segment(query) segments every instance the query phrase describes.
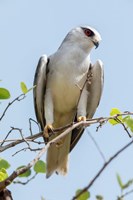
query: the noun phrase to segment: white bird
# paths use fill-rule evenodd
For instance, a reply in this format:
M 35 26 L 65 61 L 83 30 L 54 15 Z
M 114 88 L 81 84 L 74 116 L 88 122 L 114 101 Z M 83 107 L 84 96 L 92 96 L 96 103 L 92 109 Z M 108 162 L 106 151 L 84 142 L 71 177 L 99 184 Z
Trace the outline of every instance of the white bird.
M 37 85 L 34 89 L 34 103 L 36 115 L 37 119 L 40 124 L 42 130 L 47 134 L 49 129 L 62 127 L 74 121 L 86 120 L 86 118 L 92 118 L 95 112 L 100 100 L 102 92 L 103 86 L 103 63 L 99 60 L 93 65 L 91 64 L 90 57 L 90 52 L 94 46 L 97 48 L 101 40 L 101 36 L 95 29 L 88 26 L 82 27 L 77 27 L 73 29 L 68 33 L 60 46 L 56 52 L 48 57 L 45 55 L 40 58 L 35 74 L 34 85 Z M 76 144 L 81 136 L 85 128 L 81 127 L 74 130 L 58 142 L 58 144 L 52 144 L 48 150 L 47 154 L 46 165 L 46 178 L 50 177 L 54 172 L 64 175 L 68 172 L 68 154 L 73 148 Z M 84 88 L 81 94 L 80 88 L 82 88 L 86 80 L 88 71 L 91 65 L 91 71 L 93 75 L 91 79 L 91 85 L 87 81 Z M 55 137 L 54 133 L 49 139 L 51 140 Z

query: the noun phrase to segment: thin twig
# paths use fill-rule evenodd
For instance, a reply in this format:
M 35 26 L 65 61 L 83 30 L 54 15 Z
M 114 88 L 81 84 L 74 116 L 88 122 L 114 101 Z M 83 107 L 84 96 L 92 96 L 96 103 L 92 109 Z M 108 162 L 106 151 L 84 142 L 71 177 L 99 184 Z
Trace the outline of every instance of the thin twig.
M 35 164 L 47 150 L 52 144 L 57 142 L 62 138 L 68 134 L 69 134 L 71 129 L 73 130 L 75 128 L 79 125 L 83 124 L 82 120 L 81 122 L 77 122 L 79 123 L 73 125 L 73 126 L 69 128 L 61 134 L 52 140 L 48 142 L 44 148 L 42 148 L 42 149 L 32 161 L 26 166 L 22 168 L 15 170 L 8 178 L 3 181 L 0 182 L 0 191 L 7 186 L 18 176 L 24 173 L 29 169 L 35 165 Z
M 116 116 L 116 121 L 122 125 L 124 129 L 127 133 L 130 138 L 132 137 L 129 132 L 125 125 L 122 121 L 123 120 L 121 120 L 117 117 Z
M 37 125 L 39 130 L 40 130 L 38 122 L 31 118 L 29 118 L 29 129 L 32 137 L 33 133 L 32 128 L 32 123 L 30 122 L 33 122 Z
M 102 151 L 101 150 L 100 146 L 98 144 L 94 138 L 88 130 L 87 132 L 94 144 L 98 151 L 104 162 L 105 164 L 106 160 L 106 159 Z
M 22 94 L 20 95 L 13 100 L 14 101 L 9 102 L 7 106 L 3 112 L 3 113 L 0 118 L 0 122 L 2 120 L 6 113 L 9 108 L 14 102 L 23 100 L 26 96 L 24 95 L 26 94 Z
M 99 120 L 101 120 L 101 118 L 97 118 L 86 121 L 81 121 L 74 124 L 68 128 L 63 133 L 59 135 L 55 138 L 48 142 L 46 145 L 28 165 L 20 169 L 15 170 L 7 179 L 1 182 L 0 183 L 0 191 L 12 182 L 15 178 L 21 174 L 25 173 L 27 170 L 34 166 L 34 165 L 41 157 L 53 143 L 56 143 L 62 138 L 68 134 L 74 129 L 80 126 L 87 126 L 91 124 L 99 123 Z M 121 153 L 133 143 L 133 140 L 130 142 L 122 148 L 116 153 L 106 162 L 105 162 L 103 166 L 94 177 L 86 187 L 76 196 L 72 199 L 74 200 L 79 196 L 89 189 L 93 184 L 96 180 L 101 174 L 103 171 L 111 162 L 113 160 Z M 21 140 L 11 144 L 8 144 L 8 148 L 19 143 L 25 142 L 23 139 Z M 113 116 L 104 118 L 102 119 L 105 120 L 114 119 L 117 115 Z M 36 138 L 38 138 L 40 136 L 42 136 L 42 133 L 38 133 L 40 134 L 36 134 Z M 35 134 L 33 138 L 33 136 L 28 137 L 27 139 L 35 139 Z M 2 147 L 1 148 L 5 149 L 7 145 L 6 145 Z M 125 112 L 124 114 L 120 114 L 122 115 L 126 115 Z M 130 113 L 132 115 L 133 113 Z M 127 114 L 129 115 L 129 113 Z
M 13 182 L 14 179 L 20 175 L 24 173 L 29 169 L 35 165 L 35 164 L 47 150 L 51 144 L 51 142 L 49 142 L 37 155 L 28 165 L 18 169 L 13 172 L 8 178 L 3 181 L 0 182 L 0 191 L 4 190 L 2 189 L 4 188 Z
M 63 127 L 57 128 L 58 129 L 53 129 L 54 133 L 57 133 L 59 131 L 64 131 L 63 133 L 68 130 L 71 131 L 75 128 L 76 128 L 80 126 L 87 126 L 85 127 L 92 125 L 92 124 L 103 123 L 109 121 L 111 119 L 116 119 L 116 117 L 121 116 L 133 115 L 133 112 L 130 112 L 126 113 L 128 112 L 124 113 L 126 112 L 112 116 L 99 118 L 89 119 L 87 121 L 75 122 L 74 122 Z M 11 143 L 4 146 L 1 146 L 0 148 L 0 152 L 6 151 L 5 150 L 17 145 L 26 141 L 30 140 L 34 141 L 36 139 L 40 137 L 42 137 L 43 133 L 44 132 L 39 132 L 41 133 L 35 134 L 36 135 L 26 137 L 24 141 L 24 139 L 20 139 L 16 141 L 16 139 L 13 143 L 12 141 Z
M 121 199 L 127 196 L 132 193 L 133 193 L 133 189 L 129 191 L 119 197 Z
M 112 156 L 108 159 L 108 161 L 104 163 L 104 164 L 94 177 L 89 183 L 87 186 L 82 189 L 80 193 L 77 193 L 79 194 L 75 196 L 71 199 L 74 200 L 75 200 L 85 192 L 90 189 L 90 188 L 97 179 L 102 173 L 107 166 L 120 154 L 130 146 L 133 144 L 133 140 L 127 144 L 119 150 Z
M 19 140 L 14 140 L 14 141 L 4 146 L 0 147 L 0 152 L 2 152 L 17 145 L 22 143 L 25 142 L 23 139 L 17 139 Z M 30 140 L 34 140 L 38 138 L 42 137 L 42 132 L 36 134 L 35 135 L 26 137 L 25 140 L 29 140 L 28 139 Z
M 66 130 L 61 134 L 52 140 L 47 143 L 46 145 L 28 165 L 22 168 L 16 170 L 5 180 L 1 182 L 0 183 L 0 191 L 11 183 L 15 178 L 21 174 L 25 173 L 27 170 L 34 166 L 34 165 L 41 157 L 53 143 L 57 143 L 58 141 L 59 140 L 65 136 L 70 133 L 70 131 L 79 126 L 84 124 L 84 122 L 82 121 L 77 123 L 76 123 Z M 86 187 L 76 196 L 72 199 L 74 200 L 90 188 L 96 180 L 101 174 L 103 171 L 111 162 L 113 160 L 121 153 L 130 146 L 133 142 L 133 140 L 130 142 L 118 151 L 106 162 L 105 162 L 103 166 L 94 177 Z
M 11 127 L 11 131 L 10 129 L 6 136 L 1 143 L 1 146 L 6 142 L 8 137 L 13 130 Z
M 34 176 L 33 176 L 25 182 L 23 182 L 19 180 L 13 181 L 14 184 L 19 184 L 24 185 L 28 184 L 31 180 L 35 179 L 35 178 L 37 175 L 37 173 L 35 173 Z
M 13 127 L 10 127 L 14 130 L 17 130 L 20 134 L 22 138 L 22 140 L 26 143 L 29 148 L 30 148 L 30 146 L 26 139 L 24 138 L 22 133 L 22 129 Z
M 35 138 L 32 139 L 25 139 L 29 142 L 33 142 L 31 143 L 40 144 L 38 145 L 43 144 L 45 143 L 40 141 L 36 141 L 34 140 L 38 138 L 33 139 Z M 18 138 L 16 139 L 8 139 L 5 141 L 4 142 L 5 143 L 13 142 L 20 141 L 23 139 Z M 0 143 L 4 143 L 3 142 L 3 140 L 0 140 Z M 37 136 L 40 137 L 42 136 Z M 23 142 L 24 142 L 25 141 L 23 141 Z
M 99 130 L 100 127 L 101 129 L 103 125 L 108 122 L 108 119 L 104 120 L 103 121 L 104 118 L 102 116 L 100 120 L 99 118 L 99 124 L 96 128 L 96 132 L 100 131 Z
M 36 148 L 26 147 L 17 151 L 13 154 L 11 155 L 14 156 L 19 153 L 23 151 L 29 150 L 32 151 L 36 151 L 34 152 L 42 150 L 42 148 Z

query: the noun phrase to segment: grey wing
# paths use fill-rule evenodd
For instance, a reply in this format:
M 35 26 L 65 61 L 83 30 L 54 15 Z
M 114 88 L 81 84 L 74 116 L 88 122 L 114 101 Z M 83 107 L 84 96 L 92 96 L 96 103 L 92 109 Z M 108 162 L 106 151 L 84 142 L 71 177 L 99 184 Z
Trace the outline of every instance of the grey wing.
M 104 77 L 103 63 L 99 60 L 92 66 L 92 79 L 91 84 L 88 84 L 87 89 L 89 93 L 88 97 L 87 108 L 87 118 L 92 118 L 99 104 L 101 97 L 103 89 Z
M 92 118 L 99 104 L 101 98 L 103 87 L 104 80 L 104 76 L 103 63 L 99 60 L 93 65 L 91 70 L 92 74 L 91 84 L 88 84 L 87 86 L 88 94 L 87 109 L 87 118 Z M 72 133 L 71 142 L 70 151 L 72 150 L 79 140 L 83 133 L 84 129 L 85 128 L 76 128 L 78 129 L 74 129 Z
M 44 98 L 46 87 L 46 82 L 48 70 L 48 64 L 49 60 L 45 54 L 44 56 L 42 56 L 39 60 L 35 74 L 34 81 L 34 85 L 35 87 L 33 91 L 34 101 L 34 105 L 37 121 L 38 121 L 40 125 L 42 130 L 43 130 L 45 125 L 44 108 Z

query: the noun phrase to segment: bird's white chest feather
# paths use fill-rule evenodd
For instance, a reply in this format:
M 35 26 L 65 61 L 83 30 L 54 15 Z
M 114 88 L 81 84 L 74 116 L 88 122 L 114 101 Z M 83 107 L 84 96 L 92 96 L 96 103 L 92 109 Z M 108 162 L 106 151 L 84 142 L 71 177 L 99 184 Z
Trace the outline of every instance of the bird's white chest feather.
M 80 86 L 81 88 L 86 79 L 86 76 L 87 70 L 89 67 L 90 62 L 87 59 L 85 62 L 81 62 L 72 58 L 68 57 L 70 58 L 66 57 L 64 60 L 63 58 L 55 62 L 51 63 L 51 70 L 49 74 L 48 82 L 47 86 L 51 91 L 51 93 L 53 101 L 54 108 L 56 108 L 56 111 L 62 113 L 71 112 L 71 110 L 75 109 L 77 105 L 80 94 Z

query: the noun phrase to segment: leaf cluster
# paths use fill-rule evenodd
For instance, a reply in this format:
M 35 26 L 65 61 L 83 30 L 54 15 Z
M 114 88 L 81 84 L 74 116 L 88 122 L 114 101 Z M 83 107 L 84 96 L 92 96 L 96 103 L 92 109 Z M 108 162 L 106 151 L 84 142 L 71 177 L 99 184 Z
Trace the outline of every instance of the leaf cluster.
M 114 119 L 109 119 L 109 121 L 111 125 L 117 125 L 122 123 L 122 125 L 123 123 L 128 130 L 129 128 L 132 133 L 133 131 L 133 119 L 130 115 L 126 115 L 126 117 L 123 117 L 121 114 L 123 113 L 117 108 L 112 108 L 111 113 L 110 111 L 110 116 L 115 116 L 116 114 L 116 118 Z
M 11 95 L 8 89 L 4 88 L 1 87 L 0 90 L 0 100 L 5 100 L 10 98 L 11 96 Z M 20 85 L 21 90 L 23 94 L 27 94 L 27 93 L 35 88 L 35 86 L 32 87 L 28 89 L 26 84 L 23 82 L 21 82 Z
M 7 168 L 8 169 L 9 169 L 11 165 L 10 165 L 8 161 L 2 158 L 0 158 L 0 182 L 6 179 L 7 178 L 8 178 Z M 41 161 L 43 160 L 38 160 L 40 161 L 37 161 L 33 168 L 33 171 L 37 174 L 42 173 L 46 173 L 46 166 L 45 162 Z M 21 178 L 27 178 L 31 176 L 32 172 L 32 170 L 30 169 L 28 170 L 24 173 L 18 176 Z M 18 169 L 25 167 L 25 165 L 22 165 L 17 168 Z
M 127 188 L 128 190 L 130 186 L 133 185 L 133 179 L 129 179 L 127 182 L 123 183 L 121 176 L 118 174 L 115 176 L 117 177 L 117 181 L 121 190 L 121 195 L 116 199 L 120 200 L 124 200 L 124 197 L 128 195 L 133 192 L 133 189 L 125 193 L 124 193 Z

